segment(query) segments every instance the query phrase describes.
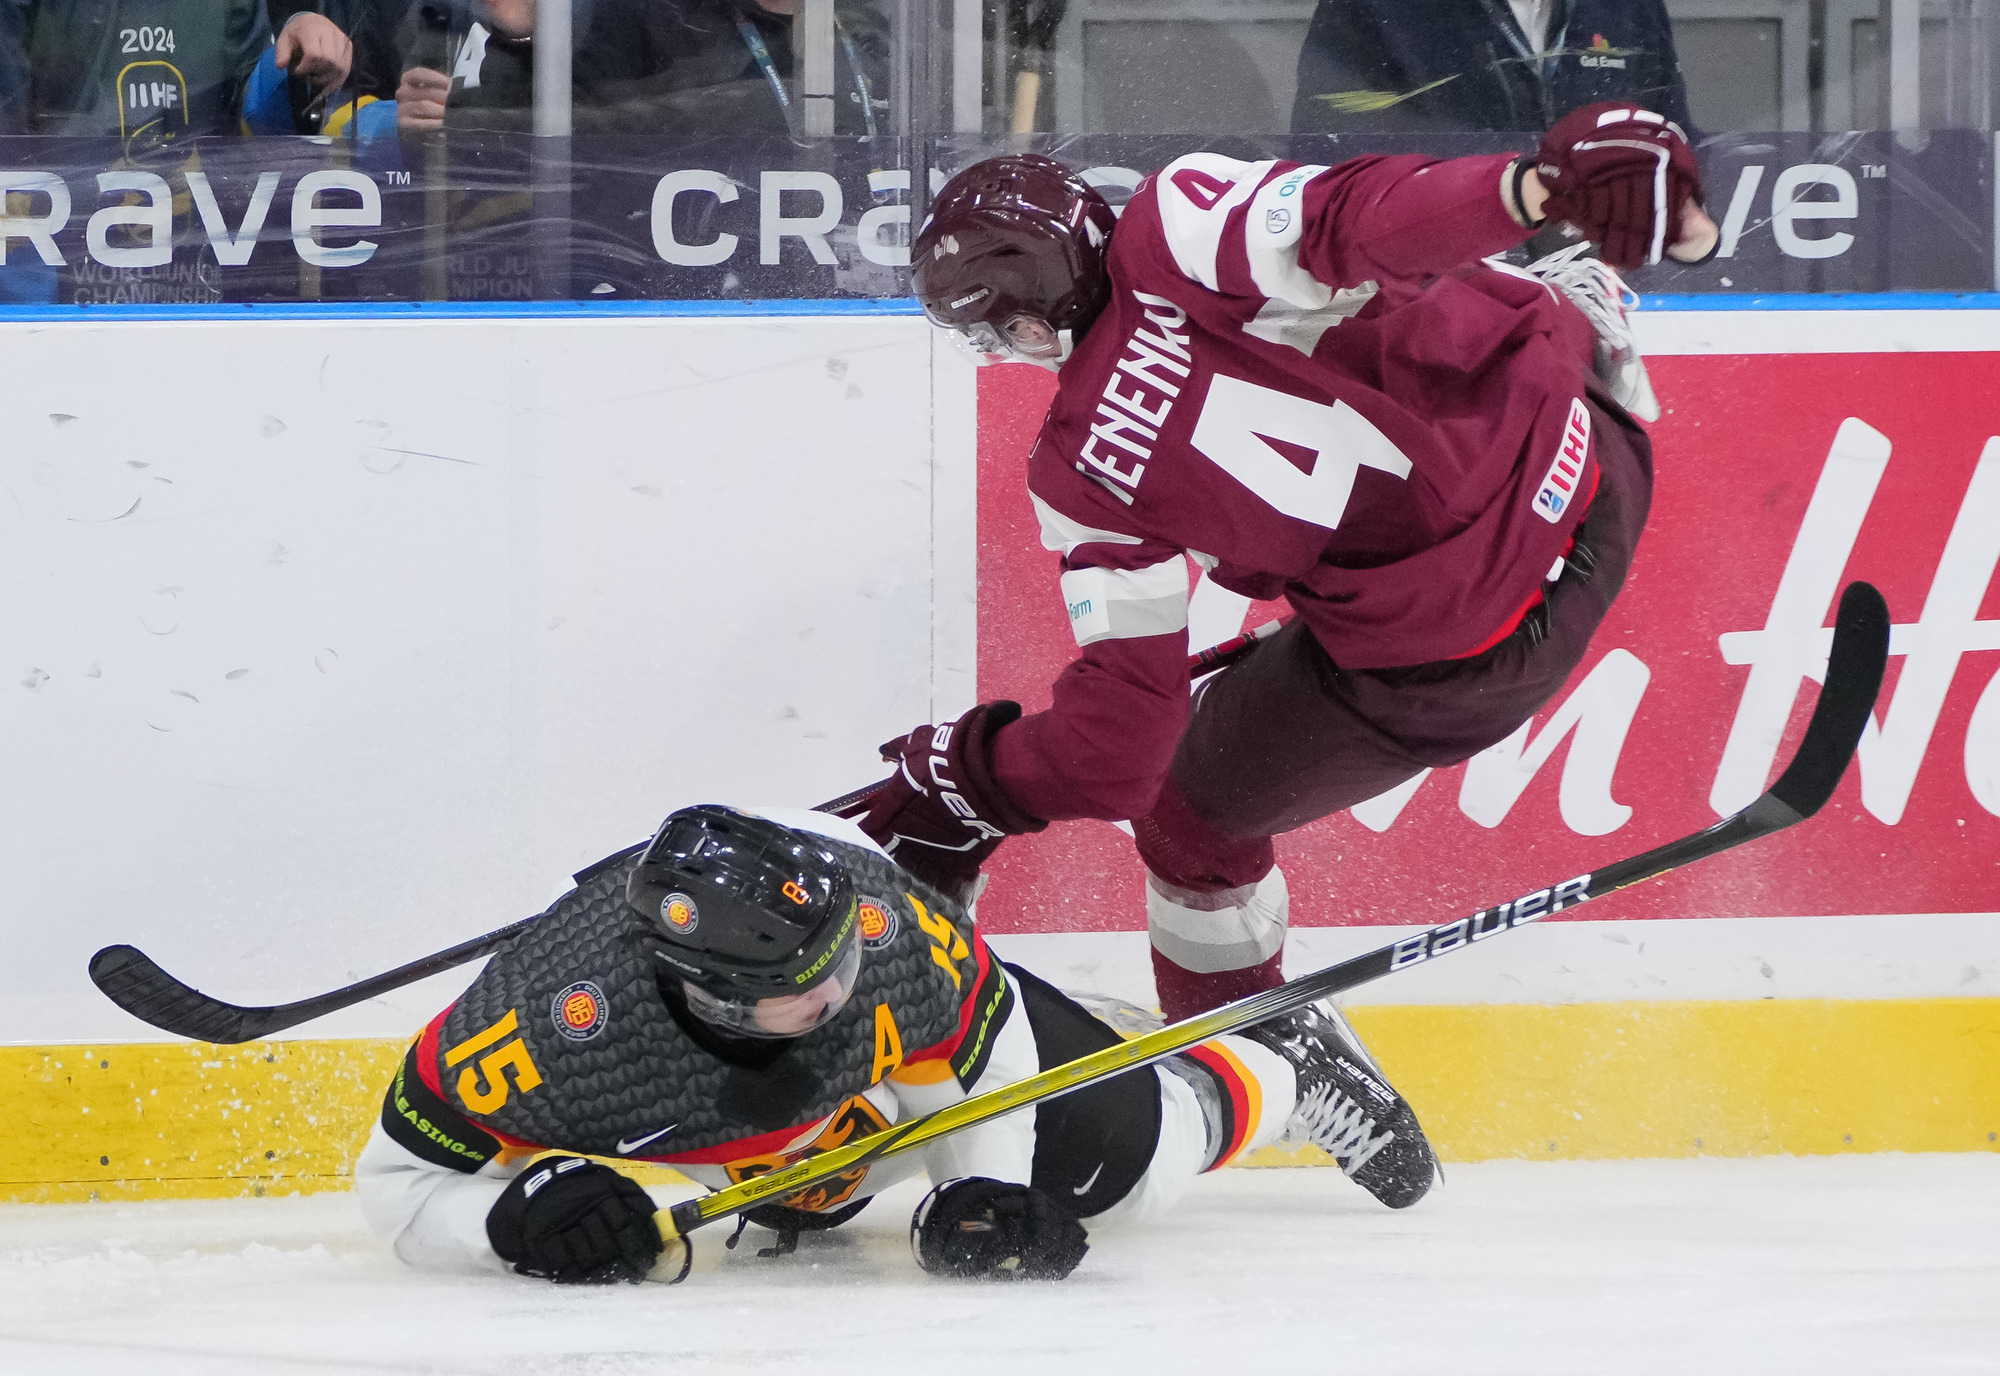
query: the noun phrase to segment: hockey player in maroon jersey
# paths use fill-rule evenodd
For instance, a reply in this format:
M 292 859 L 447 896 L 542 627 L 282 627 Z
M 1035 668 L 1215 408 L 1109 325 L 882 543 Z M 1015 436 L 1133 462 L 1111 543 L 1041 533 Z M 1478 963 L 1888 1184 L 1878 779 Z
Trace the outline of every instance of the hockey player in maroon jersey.
M 897 868 L 852 823 L 816 813 L 697 807 L 672 814 L 651 843 L 606 858 L 485 968 L 462 997 L 427 1026 L 400 1066 L 355 1174 L 368 1221 L 411 1265 L 458 1270 L 510 1270 L 570 1283 L 644 1279 L 663 1251 L 651 1197 L 627 1175 L 575 1153 L 669 1164 L 712 1187 L 740 1180 L 1114 1044 L 1117 1034 L 1059 991 L 992 956 L 963 907 Z M 780 1253 L 803 1231 L 839 1225 L 883 1187 L 924 1167 L 935 1185 L 911 1224 L 914 1250 L 925 1270 L 952 1275 L 1066 1276 L 1086 1252 L 1084 1220 L 1150 1216 L 1171 1205 L 1195 1176 L 1274 1140 L 1317 1143 L 1385 1203 L 1410 1203 L 1429 1186 L 1433 1163 L 1412 1118 L 1334 1022 L 1310 1009 L 939 1140 L 921 1154 L 846 1173 L 746 1216 L 780 1233 Z
M 1536 273 L 1481 260 L 1519 244 L 1546 219 L 1571 222 L 1616 265 L 1705 255 L 1715 241 L 1686 137 L 1658 114 L 1597 104 L 1560 120 L 1532 158 L 1368 156 L 1327 167 L 1189 154 L 1144 180 L 1118 218 L 1090 187 L 1047 158 L 1005 157 L 974 165 L 943 187 L 913 248 L 913 283 L 928 314 L 990 356 L 1058 368 L 1060 386 L 1028 461 L 1027 484 L 1080 650 L 1040 714 L 997 701 L 883 747 L 900 768 L 861 823 L 903 865 L 946 892 L 973 893 L 980 863 L 1005 837 L 1073 818 L 1129 819 L 1148 873 L 1146 904 L 1157 990 L 1166 1016 L 1176 1019 L 1277 984 L 1289 902 L 1270 838 L 1383 793 L 1428 768 L 1455 764 L 1508 737 L 1563 685 L 1624 581 L 1651 497 L 1651 446 L 1623 404 L 1651 397 L 1623 324 L 1622 286 L 1605 265 L 1570 253 Z M 1254 599 L 1285 597 L 1297 613 L 1283 631 L 1190 696 L 1185 664 L 1190 559 L 1220 586 Z

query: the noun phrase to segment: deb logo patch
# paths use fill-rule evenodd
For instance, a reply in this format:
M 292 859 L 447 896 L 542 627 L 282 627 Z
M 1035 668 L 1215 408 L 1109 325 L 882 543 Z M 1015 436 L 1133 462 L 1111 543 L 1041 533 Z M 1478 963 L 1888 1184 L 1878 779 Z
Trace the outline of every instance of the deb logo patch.
M 680 892 L 670 892 L 661 899 L 661 917 L 667 928 L 676 934 L 685 935 L 695 931 L 699 923 L 699 910 L 690 896 Z
M 897 934 L 899 921 L 894 906 L 886 900 L 864 896 L 858 902 L 858 920 L 860 936 L 864 947 L 871 950 L 881 949 L 889 944 Z
M 608 1000 L 599 986 L 589 980 L 568 985 L 554 996 L 551 1003 L 551 1017 L 556 1030 L 565 1038 L 576 1041 L 589 1040 L 602 1031 L 608 1020 Z
M 1537 514 L 1550 523 L 1556 523 L 1574 499 L 1586 464 L 1590 432 L 1589 411 L 1580 398 L 1573 397 L 1559 448 L 1543 481 L 1533 500 L 1533 506 Z

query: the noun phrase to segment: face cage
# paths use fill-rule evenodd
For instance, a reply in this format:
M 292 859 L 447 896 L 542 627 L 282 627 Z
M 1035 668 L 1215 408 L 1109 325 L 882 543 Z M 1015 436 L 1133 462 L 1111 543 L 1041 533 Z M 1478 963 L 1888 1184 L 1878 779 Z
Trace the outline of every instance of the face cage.
M 985 320 L 963 325 L 946 325 L 933 317 L 933 322 L 949 330 L 957 344 L 971 355 L 978 367 L 1010 362 L 1023 362 L 1056 372 L 1071 353 L 1073 340 L 1071 330 L 1054 331 L 1041 317 L 1025 312 L 1016 312 L 998 329 Z M 1021 338 L 1033 325 L 1056 336 L 1054 345 L 1036 349 Z
M 802 993 L 755 999 L 740 999 L 722 996 L 688 981 L 682 981 L 690 1012 L 728 1035 L 760 1039 L 788 1039 L 806 1034 L 831 1021 L 845 1007 L 857 983 L 861 962 L 862 943 L 855 939 L 836 963 L 831 973 Z

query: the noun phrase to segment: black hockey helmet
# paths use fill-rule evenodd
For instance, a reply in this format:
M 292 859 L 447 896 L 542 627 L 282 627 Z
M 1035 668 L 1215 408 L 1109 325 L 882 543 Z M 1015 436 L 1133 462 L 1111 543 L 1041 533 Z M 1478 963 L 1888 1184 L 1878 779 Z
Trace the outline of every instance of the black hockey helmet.
M 627 880 L 627 903 L 653 927 L 655 956 L 681 978 L 691 1012 L 733 1034 L 760 1037 L 794 1037 L 832 1020 L 854 989 L 861 961 L 856 897 L 845 868 L 824 839 L 732 808 L 701 804 L 669 815 Z
M 1115 216 L 1106 200 L 1077 174 L 1049 158 L 1030 154 L 1001 156 L 977 163 L 948 180 L 932 201 L 929 220 L 912 246 L 912 276 L 915 293 L 932 322 L 961 334 L 975 350 L 995 361 L 1010 359 L 1056 368 L 1110 300 L 1111 284 L 1106 258 Z

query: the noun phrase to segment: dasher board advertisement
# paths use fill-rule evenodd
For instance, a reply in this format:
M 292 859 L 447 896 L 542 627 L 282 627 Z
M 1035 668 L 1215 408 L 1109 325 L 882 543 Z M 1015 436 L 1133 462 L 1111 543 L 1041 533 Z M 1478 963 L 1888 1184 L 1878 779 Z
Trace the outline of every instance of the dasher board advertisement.
M 1656 487 L 1650 520 L 1628 583 L 1575 675 L 1528 726 L 1460 767 L 1430 771 L 1392 792 L 1278 838 L 1296 926 L 1428 924 L 1700 828 L 1750 802 L 1792 750 L 1815 696 L 1840 587 L 1860 577 L 1883 589 L 1895 621 L 1888 681 L 1853 768 L 1817 822 L 1576 913 L 1589 920 L 1991 912 L 2000 907 L 2000 479 L 2000 352 L 1868 353 L 1876 312 L 1791 316 L 1790 333 L 1813 329 L 1857 351 L 1658 356 L 1648 362 L 1666 413 L 1652 428 Z M 1050 555 L 1041 549 L 1021 474 L 1052 380 L 1028 368 L 1004 368 L 980 376 L 980 693 L 1046 706 L 1049 682 L 1074 653 Z M 1000 850 L 981 916 L 996 929 L 1090 932 L 1143 928 L 1142 874 L 1130 840 L 1107 823 L 1074 822 Z M 1190 641 L 1207 644 L 1289 611 L 1198 582 L 1190 616 Z M 1705 332 L 1728 339 L 1724 318 Z

